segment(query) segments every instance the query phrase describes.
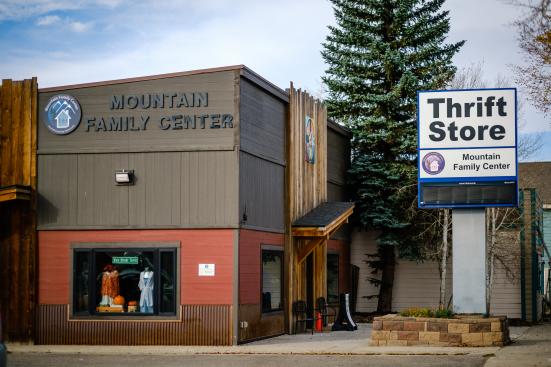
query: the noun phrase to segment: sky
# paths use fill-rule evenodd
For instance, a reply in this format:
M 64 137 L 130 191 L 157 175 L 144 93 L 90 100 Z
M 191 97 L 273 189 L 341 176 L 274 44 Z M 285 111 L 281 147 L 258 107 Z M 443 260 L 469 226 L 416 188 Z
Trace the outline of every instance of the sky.
M 327 25 L 334 24 L 333 8 L 329 0 L 174 0 L 152 1 L 128 0 L 0 0 L 0 78 L 21 79 L 38 76 L 39 87 L 46 87 L 157 74 L 239 64 L 244 64 L 283 89 L 288 87 L 290 81 L 318 96 L 323 89 L 321 79 L 326 67 L 320 54 L 323 42 L 328 33 Z M 513 80 L 512 65 L 523 63 L 512 22 L 522 14 L 518 8 L 508 5 L 505 0 L 447 0 L 443 8 L 450 11 L 451 26 L 448 42 L 466 40 L 466 44 L 453 60 L 459 68 L 477 64 L 482 64 L 484 75 L 489 87 L 499 74 Z M 527 160 L 536 161 L 551 161 L 551 118 L 542 115 L 528 103 L 524 103 L 520 133 L 540 137 L 542 148 Z M 519 87 L 512 82 L 511 87 Z

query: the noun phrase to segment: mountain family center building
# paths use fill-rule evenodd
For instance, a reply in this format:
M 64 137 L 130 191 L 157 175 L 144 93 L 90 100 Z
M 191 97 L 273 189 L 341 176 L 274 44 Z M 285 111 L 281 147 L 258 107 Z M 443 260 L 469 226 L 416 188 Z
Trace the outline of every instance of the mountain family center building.
M 340 293 L 352 293 L 352 312 L 375 312 L 377 288 L 367 279 L 377 277 L 367 263 L 367 255 L 376 253 L 377 231 L 351 230 L 346 223 L 354 210 L 345 189 L 345 177 L 350 161 L 350 131 L 328 120 L 324 105 L 292 85 L 283 91 L 243 65 L 77 85 L 38 89 L 37 79 L 19 81 L 3 80 L 0 90 L 0 285 L 3 290 L 0 301 L 4 337 L 10 341 L 33 341 L 38 344 L 169 345 L 230 345 L 295 331 L 293 304 L 302 299 L 312 310 L 320 296 L 336 305 Z M 521 195 L 524 223 L 507 234 L 517 242 L 518 256 L 510 268 L 519 275 L 513 282 L 499 266 L 491 306 L 496 313 L 533 322 L 539 318 L 544 277 L 538 271 L 545 251 L 540 206 L 534 189 Z M 440 281 L 437 262 L 419 263 L 398 259 L 394 277 L 392 310 L 399 311 L 409 307 L 437 307 Z M 451 290 L 450 270 L 447 290 Z
M 293 331 L 292 305 L 295 300 L 305 300 L 311 307 L 319 296 L 334 302 L 340 292 L 349 292 L 349 237 L 346 231 L 340 230 L 354 210 L 344 191 L 344 175 L 348 166 L 350 132 L 328 120 L 325 107 L 306 93 L 293 88 L 283 91 L 242 65 L 212 69 L 77 85 L 38 89 L 36 79 L 19 82 L 2 81 L 2 138 L 0 191 L 2 218 L 10 218 L 2 227 L 2 315 L 8 340 L 33 340 L 39 344 L 159 344 L 228 345 Z

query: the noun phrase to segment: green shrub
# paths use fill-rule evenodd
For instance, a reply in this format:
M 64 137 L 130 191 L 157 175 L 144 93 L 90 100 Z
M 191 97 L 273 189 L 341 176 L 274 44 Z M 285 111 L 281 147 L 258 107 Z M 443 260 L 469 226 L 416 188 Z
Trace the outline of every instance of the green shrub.
M 434 316 L 432 317 L 441 318 L 453 318 L 454 315 L 452 310 L 448 309 L 438 309 L 434 311 Z
M 400 316 L 409 317 L 423 317 L 446 318 L 453 318 L 453 312 L 448 309 L 439 309 L 433 310 L 429 308 L 410 308 L 400 312 Z

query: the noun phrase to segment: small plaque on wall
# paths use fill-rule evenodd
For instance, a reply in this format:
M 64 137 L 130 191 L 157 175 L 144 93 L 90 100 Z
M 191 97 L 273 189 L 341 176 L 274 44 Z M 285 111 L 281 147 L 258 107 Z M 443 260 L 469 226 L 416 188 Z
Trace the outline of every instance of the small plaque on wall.
M 198 273 L 199 276 L 215 276 L 215 264 L 199 264 Z

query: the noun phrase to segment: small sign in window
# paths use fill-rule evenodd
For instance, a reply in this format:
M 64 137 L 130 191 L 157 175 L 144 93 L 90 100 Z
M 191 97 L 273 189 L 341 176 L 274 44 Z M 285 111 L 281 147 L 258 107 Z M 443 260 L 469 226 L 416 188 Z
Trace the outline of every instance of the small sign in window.
M 112 264 L 132 264 L 134 265 L 139 264 L 139 258 L 136 256 L 126 256 L 122 257 L 112 257 Z

